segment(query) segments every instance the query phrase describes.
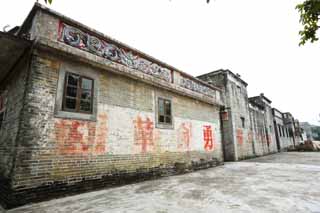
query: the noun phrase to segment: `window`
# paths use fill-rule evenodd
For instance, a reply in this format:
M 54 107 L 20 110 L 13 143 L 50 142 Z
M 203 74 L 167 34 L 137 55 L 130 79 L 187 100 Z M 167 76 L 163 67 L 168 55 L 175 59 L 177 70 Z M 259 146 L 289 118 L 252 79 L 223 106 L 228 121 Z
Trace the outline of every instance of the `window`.
M 245 118 L 243 117 L 241 117 L 242 128 L 245 128 Z
M 281 127 L 282 126 L 278 125 L 279 132 L 279 136 L 282 137 L 281 128 Z
M 75 74 L 71 73 L 66 73 L 64 89 L 63 103 L 62 108 L 63 111 L 76 112 L 92 114 L 93 102 L 93 83 L 94 83 L 92 79 Z
M 160 98 L 158 98 L 158 122 L 159 124 L 170 125 L 172 124 L 172 113 L 171 100 Z
M 4 119 L 4 112 L 0 112 L 0 129 L 1 131 L 3 121 Z
M 237 86 L 238 93 L 241 94 L 241 87 L 239 86 Z

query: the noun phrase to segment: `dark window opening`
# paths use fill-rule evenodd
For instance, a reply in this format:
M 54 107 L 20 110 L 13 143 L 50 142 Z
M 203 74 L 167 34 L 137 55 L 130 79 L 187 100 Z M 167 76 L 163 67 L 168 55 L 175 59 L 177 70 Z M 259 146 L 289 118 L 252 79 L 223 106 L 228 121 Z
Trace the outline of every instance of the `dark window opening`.
M 93 103 L 93 85 L 94 83 L 92 79 L 75 74 L 71 73 L 66 73 L 64 92 L 63 101 L 63 105 L 62 109 L 65 111 L 76 112 L 84 113 L 88 113 L 88 114 L 92 113 Z
M 280 124 L 279 126 L 278 124 L 279 133 L 280 137 L 282 137 L 281 128 Z
M 243 117 L 241 117 L 242 128 L 245 128 L 245 118 Z
M 1 112 L 0 115 L 0 130 L 1 130 L 4 118 L 4 112 Z
M 238 86 L 237 87 L 239 94 L 241 94 L 241 88 L 242 87 Z
M 5 117 L 5 97 L 4 99 L 3 95 L 0 95 L 0 131 L 1 129 L 2 128 Z
M 172 116 L 171 101 L 166 99 L 160 98 L 158 98 L 158 123 L 161 124 L 171 125 L 172 123 Z

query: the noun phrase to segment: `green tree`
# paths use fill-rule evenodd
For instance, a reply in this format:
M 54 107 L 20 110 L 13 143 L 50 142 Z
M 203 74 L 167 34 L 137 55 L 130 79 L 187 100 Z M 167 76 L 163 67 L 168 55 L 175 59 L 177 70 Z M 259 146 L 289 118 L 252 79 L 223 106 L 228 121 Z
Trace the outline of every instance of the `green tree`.
M 316 34 L 319 28 L 318 24 L 320 12 L 320 1 L 318 0 L 306 0 L 302 3 L 297 5 L 296 8 L 299 11 L 300 15 L 300 22 L 303 26 L 303 30 L 299 31 L 300 38 L 300 42 L 299 45 L 304 45 L 308 40 L 312 43 L 318 40 L 319 39 Z
M 46 3 L 52 4 L 52 0 L 44 0 L 46 4 L 48 4 Z

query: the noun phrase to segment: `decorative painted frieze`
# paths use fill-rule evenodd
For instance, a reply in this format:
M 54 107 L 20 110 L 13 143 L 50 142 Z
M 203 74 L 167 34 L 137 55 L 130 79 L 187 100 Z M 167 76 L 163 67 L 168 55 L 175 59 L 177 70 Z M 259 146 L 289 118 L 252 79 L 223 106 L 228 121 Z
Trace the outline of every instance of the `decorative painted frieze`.
M 90 52 L 94 54 L 110 60 L 114 62 L 122 64 L 133 69 L 135 69 L 147 74 L 157 77 L 166 81 L 170 82 L 172 81 L 171 70 L 170 70 L 148 60 L 140 57 L 130 51 L 127 51 L 109 42 L 107 42 L 89 34 L 82 31 L 74 27 L 62 23 L 60 26 L 60 34 L 59 41 L 63 42 L 71 46 Z
M 214 97 L 215 91 L 212 89 L 195 81 L 185 77 L 181 77 L 180 82 L 180 86 L 184 87 L 185 88 L 189 89 L 196 92 L 204 94 L 208 96 Z

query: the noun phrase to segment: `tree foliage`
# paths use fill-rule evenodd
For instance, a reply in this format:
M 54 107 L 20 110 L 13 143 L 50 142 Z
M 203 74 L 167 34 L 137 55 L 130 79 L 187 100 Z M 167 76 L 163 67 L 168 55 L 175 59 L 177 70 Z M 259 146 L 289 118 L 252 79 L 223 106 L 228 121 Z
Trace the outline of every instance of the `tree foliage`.
M 44 0 L 46 4 L 48 4 L 46 3 L 52 4 L 52 0 Z
M 308 40 L 312 43 L 318 40 L 319 39 L 316 34 L 319 28 L 318 24 L 320 12 L 320 1 L 318 0 L 307 0 L 302 3 L 297 5 L 296 8 L 299 11 L 300 15 L 300 22 L 303 26 L 303 30 L 299 31 L 300 38 L 300 42 L 299 45 L 304 45 Z

